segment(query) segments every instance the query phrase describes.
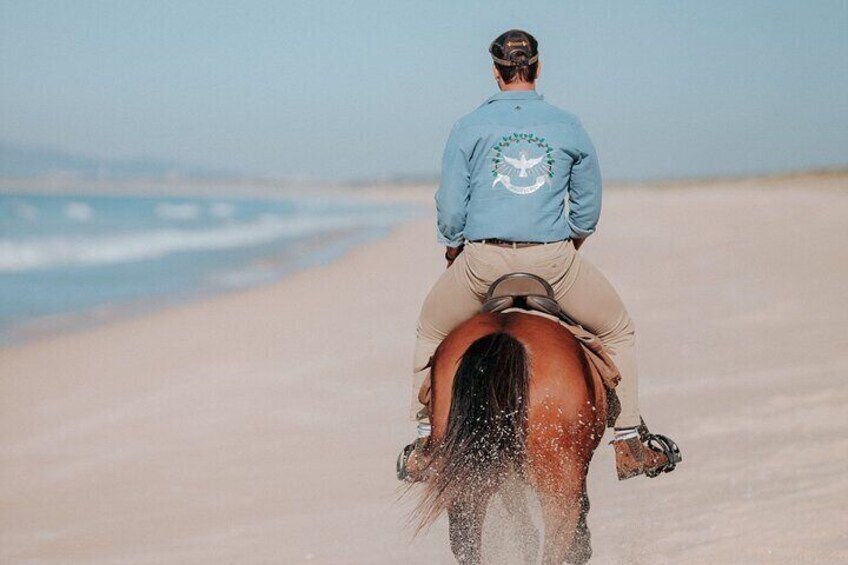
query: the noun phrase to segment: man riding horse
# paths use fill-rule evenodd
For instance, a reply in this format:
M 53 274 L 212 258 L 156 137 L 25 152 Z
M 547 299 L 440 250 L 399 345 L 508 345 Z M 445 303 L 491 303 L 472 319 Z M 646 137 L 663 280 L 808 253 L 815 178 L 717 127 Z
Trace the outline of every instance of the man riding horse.
M 540 69 L 537 40 L 524 31 L 512 30 L 501 35 L 490 45 L 494 76 L 500 91 L 454 125 L 444 152 L 440 185 L 436 195 L 438 238 L 446 247 L 447 268 L 425 299 L 418 321 L 414 363 L 413 409 L 418 425 L 418 440 L 403 450 L 398 465 L 399 477 L 413 476 L 431 429 L 427 409 L 419 400 L 419 389 L 428 377 L 429 363 L 441 341 L 460 324 L 478 313 L 490 285 L 504 274 L 518 271 L 533 274 L 548 282 L 563 313 L 600 339 L 621 375 L 616 391 L 620 407 L 612 440 L 619 480 L 643 474 L 654 476 L 675 466 L 668 453 L 647 447 L 649 437 L 639 414 L 634 346 L 634 325 L 617 293 L 602 273 L 577 252 L 587 237 L 594 232 L 601 208 L 601 179 L 596 151 L 578 118 L 546 102 L 534 88 Z

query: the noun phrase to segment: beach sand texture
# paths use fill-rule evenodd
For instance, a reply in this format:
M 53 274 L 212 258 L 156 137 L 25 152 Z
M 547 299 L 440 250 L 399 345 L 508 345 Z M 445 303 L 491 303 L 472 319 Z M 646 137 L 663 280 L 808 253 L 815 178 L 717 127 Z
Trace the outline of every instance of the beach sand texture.
M 388 238 L 353 251 L 330 265 L 298 273 L 279 283 L 133 319 L 0 350 L 0 563 L 222 563 L 426 564 L 452 563 L 444 520 L 416 539 L 404 522 L 415 496 L 401 499 L 393 468 L 398 449 L 412 438 L 413 426 L 406 420 L 415 319 L 421 303 L 443 266 L 431 219 L 404 224 Z M 607 190 L 600 228 L 581 251 L 613 281 L 636 320 L 643 412 L 652 430 L 675 438 L 686 458 L 674 473 L 652 480 L 615 481 L 611 449 L 603 443 L 593 460 L 589 482 L 594 564 L 848 563 L 848 220 L 848 176 L 823 175 Z M 491 563 L 511 562 L 505 549 L 488 553 Z M 486 534 L 494 546 L 503 546 L 508 535 Z M 415 197 L 430 207 L 430 192 Z

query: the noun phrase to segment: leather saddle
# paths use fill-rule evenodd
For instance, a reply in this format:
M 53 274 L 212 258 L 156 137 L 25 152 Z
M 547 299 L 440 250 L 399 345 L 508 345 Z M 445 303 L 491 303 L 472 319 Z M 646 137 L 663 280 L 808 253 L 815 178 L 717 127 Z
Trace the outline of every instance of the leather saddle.
M 614 390 L 620 379 L 620 373 L 599 338 L 578 324 L 563 311 L 555 299 L 553 289 L 547 281 L 530 273 L 517 272 L 507 274 L 499 278 L 490 286 L 481 309 L 483 312 L 496 313 L 511 308 L 517 308 L 544 313 L 556 317 L 575 336 L 582 346 L 588 360 L 598 372 L 607 391 L 609 404 L 608 415 L 608 425 L 612 425 L 620 411 L 620 406 Z
M 490 286 L 481 309 L 484 312 L 496 313 L 511 308 L 517 308 L 537 311 L 554 316 L 571 326 L 580 326 L 562 311 L 554 296 L 554 292 L 550 284 L 543 279 L 530 273 L 517 272 L 507 274 L 499 278 Z

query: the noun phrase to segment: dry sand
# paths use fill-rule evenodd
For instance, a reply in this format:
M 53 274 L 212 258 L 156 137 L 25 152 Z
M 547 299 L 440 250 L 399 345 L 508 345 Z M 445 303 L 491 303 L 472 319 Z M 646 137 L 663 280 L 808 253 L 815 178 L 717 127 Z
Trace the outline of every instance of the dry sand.
M 356 250 L 331 265 L 297 274 L 278 284 L 0 351 L 0 563 L 352 563 L 452 563 L 444 520 L 415 541 L 404 524 L 410 501 L 399 501 L 393 458 L 413 432 L 406 419 L 411 351 L 417 309 L 443 265 L 430 220 L 406 224 L 387 239 Z M 654 480 L 615 481 L 610 448 L 598 450 L 589 477 L 594 564 L 848 563 L 848 244 L 848 177 L 833 175 L 608 190 L 600 229 L 582 250 L 615 283 L 637 322 L 643 411 L 653 429 L 676 438 L 686 459 L 677 471 Z M 510 558 L 490 551 L 490 562 L 509 562 Z

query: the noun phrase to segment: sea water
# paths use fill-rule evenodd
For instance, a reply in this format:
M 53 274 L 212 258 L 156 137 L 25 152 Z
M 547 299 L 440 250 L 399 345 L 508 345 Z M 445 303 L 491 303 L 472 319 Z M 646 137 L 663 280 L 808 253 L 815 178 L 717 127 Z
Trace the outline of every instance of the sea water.
M 295 270 L 328 261 L 355 245 L 380 237 L 394 225 L 421 213 L 418 209 L 397 205 L 381 205 L 354 200 L 306 198 L 231 198 L 104 196 L 65 196 L 21 194 L 0 194 L 0 343 L 20 342 L 37 335 L 191 299 L 211 293 L 272 282 Z

